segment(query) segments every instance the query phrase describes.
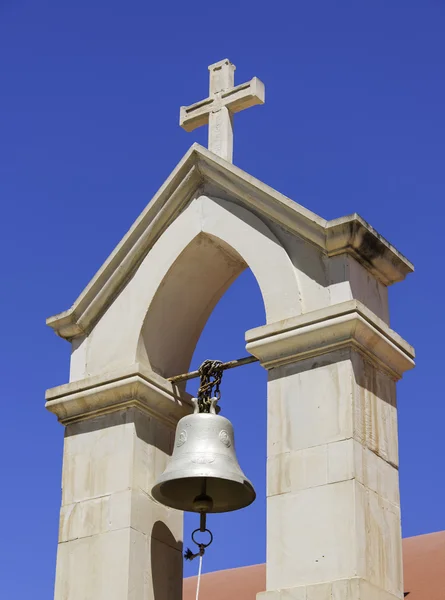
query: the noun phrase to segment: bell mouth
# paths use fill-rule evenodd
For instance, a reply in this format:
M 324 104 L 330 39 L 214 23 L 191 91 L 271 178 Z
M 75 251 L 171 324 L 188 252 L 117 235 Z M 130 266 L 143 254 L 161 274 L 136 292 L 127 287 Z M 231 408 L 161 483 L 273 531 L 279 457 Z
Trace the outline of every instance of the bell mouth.
M 162 504 L 182 511 L 216 513 L 229 512 L 249 506 L 256 499 L 256 493 L 251 483 L 246 478 L 242 481 L 213 477 L 186 477 L 157 483 L 152 490 L 152 496 Z M 211 509 L 205 509 L 202 491 L 204 478 L 206 485 L 206 495 L 211 502 L 205 505 Z

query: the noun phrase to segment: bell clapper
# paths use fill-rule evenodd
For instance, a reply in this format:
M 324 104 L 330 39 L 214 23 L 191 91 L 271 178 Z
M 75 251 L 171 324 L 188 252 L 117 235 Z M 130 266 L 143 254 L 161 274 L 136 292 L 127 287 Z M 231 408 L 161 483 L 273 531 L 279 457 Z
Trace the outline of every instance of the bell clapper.
M 207 495 L 207 478 L 203 478 L 201 486 L 201 494 L 195 497 L 193 503 L 193 507 L 196 512 L 200 512 L 202 515 L 206 513 L 211 512 L 213 507 L 213 501 L 211 497 Z M 201 531 L 205 531 L 205 524 L 202 528 L 202 517 L 201 519 Z M 204 524 L 205 522 L 205 516 L 204 518 Z

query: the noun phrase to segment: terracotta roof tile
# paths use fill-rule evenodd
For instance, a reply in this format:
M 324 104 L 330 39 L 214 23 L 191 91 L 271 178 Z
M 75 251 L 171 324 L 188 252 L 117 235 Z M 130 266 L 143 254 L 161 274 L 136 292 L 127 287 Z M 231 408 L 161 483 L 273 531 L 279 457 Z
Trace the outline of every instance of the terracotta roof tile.
M 403 539 L 404 577 L 405 596 L 410 600 L 445 600 L 445 531 Z M 239 600 L 256 600 L 256 594 L 265 590 L 265 565 L 256 565 L 205 574 L 201 578 L 200 600 L 226 600 L 235 598 Z M 196 592 L 196 576 L 184 580 L 184 593 L 183 600 L 194 600 Z
M 405 597 L 409 600 L 445 600 L 445 531 L 403 539 L 404 579 Z
M 244 600 L 256 600 L 256 594 L 261 591 L 264 591 L 266 586 L 266 570 L 264 564 L 208 573 L 202 576 L 200 590 L 200 600 L 225 600 L 229 599 Z M 197 577 L 192 577 L 184 580 L 184 587 L 183 600 L 195 600 Z

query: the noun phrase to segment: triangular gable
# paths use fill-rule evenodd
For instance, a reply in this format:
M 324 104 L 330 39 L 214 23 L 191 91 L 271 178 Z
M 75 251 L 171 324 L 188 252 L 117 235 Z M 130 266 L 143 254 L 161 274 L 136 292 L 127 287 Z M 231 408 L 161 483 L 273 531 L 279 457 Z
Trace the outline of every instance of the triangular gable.
M 69 339 L 89 333 L 104 312 L 125 285 L 154 243 L 200 190 L 208 187 L 236 199 L 248 209 L 260 216 L 270 219 L 293 234 L 303 238 L 318 246 L 328 257 L 344 253 L 351 254 L 385 285 L 400 281 L 413 270 L 413 265 L 357 214 L 327 221 L 199 145 L 194 144 L 179 163 L 118 245 L 74 303 L 70 309 L 47 319 L 47 323 L 61 337 Z

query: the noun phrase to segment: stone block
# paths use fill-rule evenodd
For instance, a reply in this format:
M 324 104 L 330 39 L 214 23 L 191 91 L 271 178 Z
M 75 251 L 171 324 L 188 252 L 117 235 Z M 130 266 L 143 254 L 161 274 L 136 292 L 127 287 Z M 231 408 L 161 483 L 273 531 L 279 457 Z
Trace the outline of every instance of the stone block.
M 344 578 L 356 572 L 356 545 L 355 502 L 354 480 L 311 488 L 297 492 L 273 496 L 268 499 L 267 584 L 269 589 L 288 588 Z
M 132 461 L 134 450 L 134 424 L 128 421 L 126 411 L 122 411 L 87 421 L 83 421 L 67 427 L 64 448 L 63 475 L 62 480 L 62 505 L 72 504 L 84 500 L 103 496 L 129 489 L 132 483 Z
M 373 585 L 367 581 L 359 578 L 359 596 L 360 600 L 401 600 L 405 597 L 402 591 L 396 595 L 383 590 Z
M 355 480 L 350 480 L 309 488 L 295 492 L 268 497 L 269 522 L 274 524 L 268 530 L 268 561 L 267 584 L 270 589 L 291 588 L 301 585 L 311 585 L 324 581 L 333 581 L 359 575 L 384 591 L 395 595 L 399 594 L 402 587 L 401 535 L 400 530 L 400 508 Z M 314 590 L 314 594 L 325 592 Z
M 334 305 L 351 299 L 355 299 L 361 302 L 389 326 L 388 297 L 387 288 L 367 271 L 367 269 L 351 256 L 343 254 L 331 258 L 328 263 L 330 303 Z
M 138 489 L 132 491 L 131 502 L 131 527 L 142 534 L 158 536 L 158 541 L 177 548 L 182 541 L 183 519 L 183 512 L 168 508 L 158 503 L 150 496 Z M 154 530 L 155 523 L 163 523 L 163 528 L 159 527 Z M 164 532 L 163 537 L 159 537 Z
M 273 590 L 275 591 L 271 591 L 261 592 L 256 595 L 256 599 L 259 600 L 281 600 L 281 594 L 280 590 Z
M 290 469 L 291 491 L 302 489 L 306 489 L 326 484 L 327 482 L 328 463 L 327 456 L 327 445 L 321 445 L 308 448 L 304 450 L 290 453 Z
M 356 578 L 352 578 L 350 579 L 340 580 L 332 582 L 332 600 L 360 600 L 360 581 Z
M 355 507 L 356 517 L 357 575 L 374 585 L 379 589 L 394 595 L 400 595 L 403 590 L 403 573 L 400 519 L 400 511 L 399 507 L 386 500 L 373 491 L 356 482 L 355 487 L 356 502 Z
M 96 535 L 124 528 L 130 526 L 131 506 L 131 490 L 128 490 L 110 495 L 89 499 L 68 505 L 62 506 L 60 514 L 59 537 L 59 542 L 66 542 L 72 540 Z
M 267 486 L 267 492 L 268 496 L 301 490 L 326 484 L 328 481 L 327 474 L 328 470 L 327 449 L 327 445 L 321 445 L 294 452 L 290 452 L 273 456 L 268 459 L 267 477 L 268 481 Z
M 290 452 L 274 455 L 267 459 L 267 481 L 266 485 L 267 489 L 267 497 L 290 492 L 291 488 L 290 473 Z
M 353 439 L 348 439 L 332 443 L 327 445 L 327 483 L 333 483 L 348 480 L 356 477 L 354 461 L 354 443 Z
M 130 529 L 125 529 L 61 543 L 58 548 L 55 593 L 55 600 L 121 600 L 128 598 L 130 543 Z
M 399 476 L 398 469 L 381 458 L 370 450 L 354 440 L 353 446 L 354 450 L 354 469 L 356 479 L 366 487 L 375 492 L 384 499 L 398 506 L 400 505 L 399 482 Z
M 268 591 L 257 594 L 257 600 L 399 600 L 403 598 L 403 594 L 398 596 L 388 593 L 357 577 L 350 577 L 352 578 L 311 585 L 289 588 L 285 588 L 273 591 Z
M 268 458 L 267 463 L 267 495 L 269 496 L 291 492 L 326 484 L 355 479 L 387 500 L 399 506 L 399 493 L 398 470 L 353 439 L 348 439 L 302 450 L 275 455 Z
M 280 592 L 280 600 L 307 600 L 307 587 L 305 586 L 289 589 L 282 589 Z
M 352 352 L 351 357 L 355 380 L 353 401 L 354 405 L 354 438 L 378 456 L 393 465 L 398 466 L 398 441 L 396 396 L 395 381 L 382 371 L 378 369 L 357 352 Z
M 285 365 L 273 370 L 269 383 L 268 420 L 268 456 L 304 449 L 352 437 L 352 372 L 351 363 L 346 352 L 341 352 L 342 361 L 338 355 L 309 359 L 295 365 Z
M 157 531 L 164 528 L 162 522 L 154 525 L 152 534 L 147 536 L 138 531 L 131 530 L 130 537 L 130 563 L 127 595 L 122 598 L 130 600 L 182 600 L 182 566 L 183 562 L 182 551 L 182 545 L 173 548 L 173 537 L 171 543 L 165 544 L 156 538 L 164 537 L 169 533 Z
M 135 433 L 134 460 L 132 476 L 132 484 L 135 488 L 139 488 L 149 495 L 157 478 L 166 468 L 173 446 L 175 431 L 172 427 L 161 422 L 155 418 L 139 412 L 135 416 Z
M 306 586 L 306 600 L 332 600 L 332 585 L 329 581 L 329 583 L 323 583 L 316 585 Z

